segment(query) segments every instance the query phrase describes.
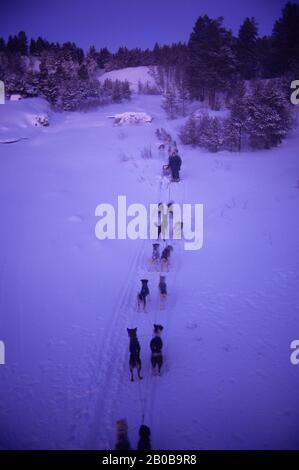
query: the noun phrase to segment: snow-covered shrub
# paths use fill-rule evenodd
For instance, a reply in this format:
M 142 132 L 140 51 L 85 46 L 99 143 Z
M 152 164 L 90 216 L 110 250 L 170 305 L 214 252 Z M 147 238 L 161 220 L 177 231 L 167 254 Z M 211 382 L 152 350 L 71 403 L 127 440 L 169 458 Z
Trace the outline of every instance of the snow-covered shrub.
M 220 150 L 222 146 L 223 138 L 223 123 L 221 119 L 217 117 L 211 117 L 207 114 L 203 114 L 198 118 L 191 116 L 187 121 L 185 125 L 181 128 L 180 135 L 181 142 L 186 145 L 189 145 L 202 147 L 212 152 L 216 152 Z
M 48 127 L 49 125 L 49 119 L 47 115 L 37 115 L 39 116 L 35 116 L 35 126 L 39 126 Z
M 121 113 L 114 116 L 114 124 L 118 125 L 127 124 L 151 123 L 153 118 L 149 115 L 143 112 L 123 112 L 125 113 Z
M 148 81 L 147 81 L 144 83 L 142 83 L 139 79 L 138 84 L 138 92 L 139 94 L 148 95 L 158 95 L 161 93 L 156 85 L 149 84 L 151 83 Z

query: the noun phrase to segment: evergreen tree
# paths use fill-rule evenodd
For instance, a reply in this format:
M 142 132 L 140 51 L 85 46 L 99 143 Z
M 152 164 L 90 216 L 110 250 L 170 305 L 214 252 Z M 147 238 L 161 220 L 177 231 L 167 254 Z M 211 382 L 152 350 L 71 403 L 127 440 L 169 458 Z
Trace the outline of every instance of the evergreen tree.
M 192 116 L 187 120 L 187 121 L 183 127 L 181 128 L 179 136 L 182 143 L 182 144 L 186 145 L 190 145 L 194 147 L 198 145 L 198 132 L 197 119 Z
M 112 85 L 112 98 L 113 102 L 121 102 L 122 98 L 122 85 L 120 81 L 119 80 L 115 80 Z
M 205 146 L 209 151 L 214 153 L 219 151 L 221 148 L 223 141 L 223 129 L 222 122 L 218 117 L 214 117 L 210 119 L 210 124 L 207 130 L 208 136 L 207 142 Z
M 236 44 L 236 51 L 237 63 L 238 69 L 243 79 L 249 80 L 256 77 L 257 71 L 257 39 L 258 31 L 256 22 L 254 18 L 246 18 L 239 30 L 239 33 Z
M 89 50 L 87 54 L 84 62 L 86 66 L 88 72 L 88 76 L 90 77 L 94 77 L 98 66 L 97 59 L 98 61 L 98 55 L 93 45 Z
M 198 146 L 208 149 L 209 149 L 210 145 L 211 138 L 213 137 L 212 118 L 207 114 L 203 114 L 199 119 L 197 127 L 198 131 Z
M 130 99 L 131 97 L 131 92 L 129 83 L 126 79 L 125 81 L 121 82 L 121 98 L 124 99 Z
M 28 53 L 28 44 L 27 37 L 24 31 L 20 31 L 17 36 L 9 36 L 9 38 L 7 44 L 7 51 L 14 54 L 16 53 L 24 56 L 29 54 Z
M 6 50 L 6 45 L 5 41 L 1 36 L 0 39 L 0 53 L 5 52 Z
M 161 49 L 158 43 L 155 43 L 153 51 L 153 63 L 154 65 L 158 65 L 160 60 L 161 54 Z
M 223 18 L 211 19 L 207 15 L 198 18 L 192 33 L 188 44 L 189 54 L 189 60 L 187 70 L 190 92 L 192 98 L 204 100 L 208 95 L 210 106 L 213 107 L 215 102 L 216 92 L 227 89 L 235 71 L 235 61 L 232 49 L 233 38 L 231 32 L 227 31 L 222 25 Z
M 270 78 L 272 74 L 273 66 L 272 42 L 270 37 L 265 36 L 261 38 L 257 38 L 256 44 L 257 64 L 257 77 L 264 78 Z
M 107 48 L 103 48 L 101 49 L 100 49 L 97 60 L 98 67 L 101 68 L 105 68 L 106 65 L 109 61 L 111 57 L 111 54 Z
M 78 70 L 78 76 L 80 80 L 88 80 L 89 77 L 87 68 L 85 63 L 82 63 Z
M 240 150 L 241 147 L 240 142 L 240 129 L 238 121 L 235 120 L 230 117 L 224 120 L 223 129 L 223 148 L 230 151 L 231 152 L 238 150 Z
M 174 119 L 178 114 L 178 105 L 176 91 L 173 87 L 169 87 L 164 96 L 162 104 L 162 108 L 164 109 L 169 119 Z
M 299 4 L 288 2 L 283 9 L 281 18 L 275 22 L 272 35 L 273 59 L 273 73 L 280 75 L 289 70 L 292 65 L 293 64 L 299 61 Z
M 243 136 L 245 129 L 248 116 L 246 90 L 244 82 L 239 82 L 236 86 L 234 92 L 231 102 L 229 103 L 230 113 L 231 111 L 229 122 L 225 127 L 225 136 L 224 138 L 226 142 L 230 142 L 230 145 L 233 145 L 234 149 L 241 151 L 242 141 Z M 227 134 L 227 133 L 230 128 L 231 135 Z
M 271 80 L 265 82 L 257 82 L 252 86 L 252 90 L 247 102 L 248 116 L 246 126 L 246 131 L 248 132 L 250 144 L 253 149 L 260 148 L 268 149 L 279 144 L 286 136 L 292 125 L 291 105 L 286 100 L 283 92 L 275 81 Z

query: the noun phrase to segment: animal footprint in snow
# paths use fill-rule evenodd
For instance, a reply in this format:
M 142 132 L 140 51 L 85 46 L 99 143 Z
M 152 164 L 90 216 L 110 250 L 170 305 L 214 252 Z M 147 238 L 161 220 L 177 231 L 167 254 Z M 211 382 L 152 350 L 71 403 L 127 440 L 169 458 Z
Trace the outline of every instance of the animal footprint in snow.
M 193 322 L 189 322 L 186 324 L 186 328 L 190 329 L 192 330 L 197 328 L 198 327 L 197 323 Z
M 75 223 L 79 223 L 83 221 L 82 217 L 81 217 L 77 215 L 71 215 L 73 216 L 69 216 L 67 219 L 68 222 Z

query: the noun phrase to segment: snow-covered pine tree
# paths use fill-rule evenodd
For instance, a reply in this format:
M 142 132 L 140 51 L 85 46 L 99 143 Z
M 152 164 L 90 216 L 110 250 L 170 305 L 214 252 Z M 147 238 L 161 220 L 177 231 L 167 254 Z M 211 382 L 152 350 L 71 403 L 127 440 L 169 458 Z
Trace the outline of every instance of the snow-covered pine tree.
M 189 58 L 186 70 L 188 77 L 189 87 L 191 98 L 204 100 L 208 96 L 210 105 L 213 109 L 217 91 L 222 91 L 228 88 L 235 71 L 235 60 L 232 48 L 233 42 L 232 34 L 222 26 L 222 19 L 220 18 L 213 20 L 206 15 L 198 18 L 195 25 L 188 44 L 189 54 Z
M 199 136 L 198 121 L 195 117 L 192 116 L 188 118 L 188 119 L 184 126 L 181 128 L 179 136 L 182 143 L 182 144 L 186 145 L 190 145 L 194 147 L 198 145 L 199 140 Z
M 93 45 L 92 47 L 90 47 L 84 62 L 88 72 L 88 76 L 91 78 L 95 76 L 96 71 L 98 67 L 98 61 L 97 63 L 98 58 L 98 54 L 95 49 Z
M 121 82 L 121 99 L 130 99 L 131 97 L 131 93 L 130 86 L 128 80 L 126 80 Z
M 237 67 L 243 79 L 248 80 L 255 78 L 257 73 L 257 40 L 258 30 L 255 18 L 246 18 L 239 30 L 239 34 L 237 39 L 236 46 Z
M 221 148 L 223 143 L 223 125 L 221 120 L 217 117 L 213 117 L 211 118 L 210 119 L 210 123 L 207 129 L 206 137 L 208 137 L 206 147 L 209 151 L 214 153 L 218 152 Z
M 248 132 L 250 144 L 253 149 L 262 148 L 268 149 L 281 143 L 292 126 L 292 112 L 290 104 L 286 99 L 283 91 L 275 80 L 270 80 L 266 81 L 259 81 L 253 84 L 250 95 L 247 101 L 248 115 L 246 125 L 246 131 Z
M 78 71 L 78 76 L 80 80 L 88 80 L 89 78 L 88 70 L 86 64 L 84 63 L 82 63 L 79 68 Z
M 121 102 L 122 98 L 122 83 L 118 79 L 113 82 L 112 83 L 112 100 L 115 102 Z
M 239 152 L 241 148 L 240 143 L 240 141 L 241 131 L 239 122 L 230 116 L 230 117 L 224 120 L 223 127 L 223 148 L 231 152 L 238 150 Z
M 293 64 L 299 62 L 299 6 L 297 2 L 287 2 L 282 11 L 282 16 L 276 21 L 274 25 L 271 39 L 272 73 L 278 76 L 280 76 L 291 68 Z
M 182 76 L 178 82 L 177 85 L 177 99 L 179 111 L 180 114 L 185 117 L 187 113 L 187 107 L 189 99 L 188 83 L 186 77 L 187 76 Z
M 173 119 L 177 117 L 179 113 L 179 109 L 176 91 L 174 87 L 169 87 L 164 95 L 162 105 L 162 107 L 166 113 L 168 119 Z
M 247 105 L 246 88 L 244 82 L 241 81 L 236 84 L 228 106 L 230 109 L 230 117 L 226 123 L 224 127 L 224 141 L 226 146 L 232 147 L 233 150 L 241 151 L 243 135 L 244 133 L 248 115 Z
M 198 136 L 197 145 L 204 148 L 208 148 L 212 130 L 211 129 L 211 120 L 212 120 L 207 113 L 204 113 L 198 120 L 197 128 L 198 134 Z

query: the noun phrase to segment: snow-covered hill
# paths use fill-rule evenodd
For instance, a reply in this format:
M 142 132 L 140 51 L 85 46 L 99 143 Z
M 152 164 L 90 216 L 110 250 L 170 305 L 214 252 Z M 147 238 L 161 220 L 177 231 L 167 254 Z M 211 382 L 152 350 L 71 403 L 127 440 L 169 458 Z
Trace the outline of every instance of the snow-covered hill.
M 27 100 L 0 106 L 1 138 L 27 136 L 28 140 L 0 147 L 0 204 L 1 214 L 0 249 L 0 338 L 6 346 L 6 366 L 0 366 L 0 447 L 22 449 L 114 448 L 115 420 L 126 417 L 131 443 L 135 448 L 142 419 L 151 426 L 153 447 L 157 449 L 197 449 L 298 448 L 298 368 L 290 363 L 290 342 L 298 337 L 299 273 L 297 258 L 299 239 L 298 211 L 299 137 L 297 130 L 280 148 L 269 151 L 234 154 L 223 152 L 216 155 L 178 145 L 183 160 L 182 183 L 165 188 L 160 185 L 161 168 L 164 162 L 157 150 L 156 127 L 163 127 L 176 138 L 182 120 L 167 121 L 161 106 L 161 96 L 134 96 L 130 103 L 113 105 L 92 112 L 52 114 L 50 128 L 33 128 L 26 116 L 46 111 L 44 101 Z M 164 311 L 159 308 L 158 273 L 148 270 L 152 241 L 98 241 L 95 236 L 95 207 L 102 202 L 115 204 L 118 195 L 126 195 L 129 202 L 155 203 L 169 198 L 181 202 L 204 203 L 204 245 L 201 251 L 186 252 L 179 242 L 175 242 L 170 271 L 167 275 L 169 296 Z M 129 382 L 127 327 L 138 327 L 144 378 L 141 382 Z M 149 344 L 155 322 L 162 323 L 165 361 L 160 378 L 151 376 Z M 151 124 L 116 126 L 106 117 L 128 111 L 145 112 L 154 118 Z M 143 276 L 149 279 L 151 298 L 147 313 L 136 312 L 136 294 Z M 142 159 L 144 147 L 151 148 L 154 159 Z
M 107 79 L 115 80 L 117 79 L 123 81 L 127 80 L 129 82 L 131 90 L 134 92 L 138 92 L 138 83 L 147 84 L 147 83 L 151 86 L 155 86 L 155 81 L 150 71 L 150 68 L 146 66 L 140 66 L 138 67 L 132 67 L 106 72 L 99 77 L 100 82 L 104 82 L 106 78 Z

